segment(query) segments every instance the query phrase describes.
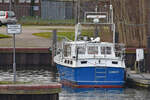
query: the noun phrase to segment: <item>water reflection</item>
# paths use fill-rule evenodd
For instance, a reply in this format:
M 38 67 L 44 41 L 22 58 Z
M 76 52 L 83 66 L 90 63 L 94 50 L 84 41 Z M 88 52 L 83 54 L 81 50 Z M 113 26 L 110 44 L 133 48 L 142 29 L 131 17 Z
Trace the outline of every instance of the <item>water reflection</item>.
M 150 100 L 150 93 L 149 89 L 137 88 L 100 88 L 88 88 L 90 89 L 84 88 L 79 88 L 63 87 L 62 92 L 58 95 L 60 95 L 59 100 Z M 51 69 L 53 68 L 42 66 L 44 67 L 38 67 L 33 66 L 29 67 L 21 67 L 17 68 L 17 80 L 20 81 L 38 83 L 45 83 L 58 82 L 59 80 L 58 73 L 57 75 L 57 71 L 55 68 Z M 4 67 L 0 67 L 0 81 L 13 81 L 13 76 L 12 67 L 6 68 Z
M 64 92 L 60 93 L 60 100 L 120 100 L 116 98 L 118 98 L 118 95 L 123 94 L 123 88 L 75 88 L 67 87 L 63 87 L 63 91 Z
M 148 90 L 144 89 L 140 89 L 126 88 L 93 88 L 87 89 L 81 88 L 77 88 L 63 87 L 63 91 L 60 94 L 60 100 L 150 100 L 149 98 L 150 98 L 149 94 L 150 92 Z

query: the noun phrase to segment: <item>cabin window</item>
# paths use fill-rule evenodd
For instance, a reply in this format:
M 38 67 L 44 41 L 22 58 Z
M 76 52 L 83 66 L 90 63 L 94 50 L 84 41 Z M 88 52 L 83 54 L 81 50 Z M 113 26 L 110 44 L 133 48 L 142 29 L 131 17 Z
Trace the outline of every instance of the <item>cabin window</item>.
M 0 16 L 5 16 L 5 12 L 4 11 L 0 11 Z
M 111 53 L 111 47 L 106 47 L 106 54 L 110 55 Z
M 64 56 L 66 57 L 71 56 L 71 49 L 70 45 L 65 45 L 64 48 Z
M 101 46 L 101 54 L 105 54 L 110 55 L 111 53 L 111 47 L 106 46 L 108 47 L 103 46 L 102 48 Z
M 98 46 L 89 46 L 88 49 L 88 54 L 98 54 Z
M 79 46 L 77 48 L 78 50 L 78 54 L 85 54 L 85 52 L 86 50 L 84 46 Z
M 101 47 L 101 54 L 105 54 L 105 47 Z

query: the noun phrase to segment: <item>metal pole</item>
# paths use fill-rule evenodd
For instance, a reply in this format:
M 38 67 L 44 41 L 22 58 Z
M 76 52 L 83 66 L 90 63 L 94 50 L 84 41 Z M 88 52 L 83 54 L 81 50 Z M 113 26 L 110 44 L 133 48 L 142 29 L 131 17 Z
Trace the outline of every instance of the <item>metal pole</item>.
M 80 21 L 80 0 L 78 0 L 78 24 Z
M 14 45 L 13 50 L 13 68 L 14 78 L 13 82 L 14 81 L 15 84 L 16 80 L 16 62 L 15 58 L 16 60 L 15 53 L 15 34 L 13 34 L 13 47 Z
M 35 0 L 31 0 L 31 16 L 34 16 L 34 9 L 33 9 L 35 5 L 34 2 L 35 4 Z
M 95 28 L 94 38 L 98 37 L 99 33 L 98 27 L 96 23 Z M 98 6 L 96 4 L 95 12 L 98 12 Z
M 12 5 L 12 0 L 9 0 L 9 11 L 11 11 Z

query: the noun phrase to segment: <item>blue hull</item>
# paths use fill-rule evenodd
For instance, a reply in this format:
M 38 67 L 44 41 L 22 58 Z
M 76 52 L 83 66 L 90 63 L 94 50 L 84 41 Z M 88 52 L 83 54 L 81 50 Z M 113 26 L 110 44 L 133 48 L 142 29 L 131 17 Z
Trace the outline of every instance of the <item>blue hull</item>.
M 60 77 L 61 82 L 65 83 L 72 86 L 81 87 L 97 87 L 108 88 L 106 87 L 111 88 L 109 87 L 114 88 L 122 87 L 124 84 L 124 76 L 125 72 L 124 68 L 105 67 L 85 67 L 73 68 L 65 66 L 59 65 L 57 65 L 57 67 Z

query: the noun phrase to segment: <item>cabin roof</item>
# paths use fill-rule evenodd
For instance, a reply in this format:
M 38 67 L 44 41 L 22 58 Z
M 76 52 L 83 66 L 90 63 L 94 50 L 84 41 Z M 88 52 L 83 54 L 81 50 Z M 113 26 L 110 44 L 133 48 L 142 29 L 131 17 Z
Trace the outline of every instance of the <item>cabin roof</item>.
M 67 42 L 64 44 L 70 44 L 75 45 L 75 44 L 79 45 L 82 44 L 80 45 L 89 44 L 102 45 L 107 45 L 112 46 L 115 44 L 108 42 L 97 42 L 85 41 L 74 41 L 72 42 Z

